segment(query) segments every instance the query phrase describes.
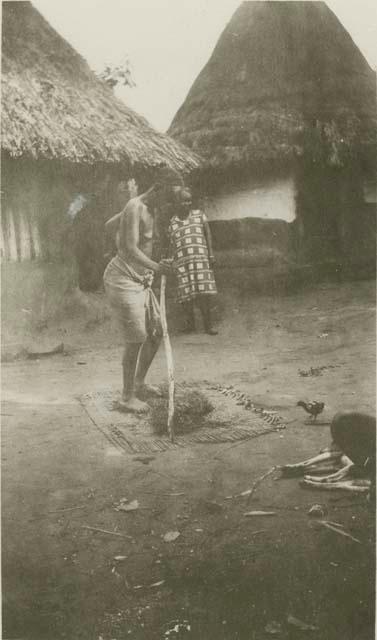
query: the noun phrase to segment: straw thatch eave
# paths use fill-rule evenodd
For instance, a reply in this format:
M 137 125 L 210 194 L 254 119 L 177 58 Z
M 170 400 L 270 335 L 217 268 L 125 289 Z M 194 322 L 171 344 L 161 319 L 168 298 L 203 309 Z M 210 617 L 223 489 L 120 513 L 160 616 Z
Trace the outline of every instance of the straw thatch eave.
M 211 57 L 195 81 L 184 103 L 177 113 L 168 131 L 171 135 L 204 156 L 209 166 L 223 168 L 268 162 L 284 164 L 304 154 L 314 160 L 340 166 L 353 157 L 368 153 L 375 147 L 376 121 L 375 74 L 336 17 L 323 2 L 258 2 L 248 1 L 241 4 L 221 36 Z
M 134 112 L 114 96 L 110 88 L 96 77 L 82 57 L 62 38 L 51 27 L 29 2 L 3 2 L 2 49 L 2 149 L 14 158 L 23 157 L 65 160 L 76 163 L 119 162 L 150 168 L 163 164 L 181 172 L 190 172 L 201 164 L 196 154 L 167 136 L 154 130 L 145 119 Z

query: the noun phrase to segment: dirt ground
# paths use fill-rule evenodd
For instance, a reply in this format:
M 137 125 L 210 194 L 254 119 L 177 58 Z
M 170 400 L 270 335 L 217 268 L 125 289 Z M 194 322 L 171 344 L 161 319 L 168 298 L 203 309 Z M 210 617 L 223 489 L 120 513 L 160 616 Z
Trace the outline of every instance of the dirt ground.
M 108 321 L 80 332 L 61 327 L 55 343 L 63 337 L 69 353 L 35 361 L 15 361 L 3 365 L 2 462 L 3 639 L 121 640 L 125 638 L 152 640 L 191 638 L 195 640 L 264 640 L 275 635 L 283 640 L 308 637 L 317 640 L 370 640 L 374 637 L 374 514 L 364 497 L 302 489 L 298 479 L 279 480 L 279 472 L 265 480 L 252 498 L 227 498 L 250 488 L 255 480 L 274 465 L 294 462 L 314 454 L 329 442 L 329 422 L 336 411 L 350 409 L 375 412 L 375 282 L 360 282 L 340 285 L 328 284 L 290 295 L 235 298 L 223 296 L 219 337 L 212 337 L 199 333 L 172 337 L 178 380 L 204 379 L 233 385 L 249 394 L 257 405 L 278 411 L 286 420 L 287 430 L 232 444 L 206 444 L 160 453 L 148 461 L 125 453 L 111 444 L 90 420 L 76 396 L 98 388 L 120 386 L 120 344 Z M 327 506 L 327 519 L 343 525 L 360 543 L 325 529 L 306 514 L 314 502 Z M 307 424 L 307 416 L 296 404 L 299 399 L 321 399 L 327 404 L 318 425 Z M 162 349 L 151 371 L 150 381 L 157 382 L 166 375 Z M 140 507 L 131 513 L 113 509 L 122 498 L 137 499 Z M 298 369 L 332 365 L 319 376 L 300 377 Z M 247 518 L 242 514 L 251 509 L 276 511 L 276 516 Z M 315 627 L 311 630 L 299 629 L 289 615 Z M 165 542 L 162 536 L 169 531 L 181 532 L 175 541 Z M 85 527 L 94 527 L 118 534 L 96 532 Z

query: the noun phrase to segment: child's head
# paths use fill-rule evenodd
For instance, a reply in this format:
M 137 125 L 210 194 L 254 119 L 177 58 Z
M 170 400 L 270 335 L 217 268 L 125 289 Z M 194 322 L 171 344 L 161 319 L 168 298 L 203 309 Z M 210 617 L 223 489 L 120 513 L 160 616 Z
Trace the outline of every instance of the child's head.
M 190 189 L 187 187 L 182 187 L 176 192 L 177 200 L 177 213 L 179 217 L 183 219 L 188 216 L 192 207 L 192 195 Z

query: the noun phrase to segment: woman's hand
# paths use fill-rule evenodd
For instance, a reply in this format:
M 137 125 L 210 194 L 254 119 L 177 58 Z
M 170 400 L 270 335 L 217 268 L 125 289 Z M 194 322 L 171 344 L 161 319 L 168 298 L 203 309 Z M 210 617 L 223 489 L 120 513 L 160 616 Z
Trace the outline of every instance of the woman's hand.
M 159 262 L 158 266 L 157 273 L 161 275 L 169 275 L 173 272 L 172 265 L 173 260 L 171 259 L 163 259 Z

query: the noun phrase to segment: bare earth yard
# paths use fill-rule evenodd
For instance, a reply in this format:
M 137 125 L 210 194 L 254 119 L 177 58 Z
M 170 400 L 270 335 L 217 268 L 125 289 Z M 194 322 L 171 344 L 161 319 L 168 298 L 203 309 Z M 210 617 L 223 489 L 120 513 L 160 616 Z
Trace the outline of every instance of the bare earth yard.
M 307 458 L 329 443 L 329 422 L 336 411 L 350 409 L 375 412 L 375 282 L 359 282 L 339 285 L 328 284 L 287 296 L 224 298 L 220 334 L 216 338 L 199 334 L 173 336 L 177 380 L 203 379 L 233 385 L 249 394 L 258 406 L 277 410 L 287 421 L 287 430 L 236 443 L 199 445 L 157 454 L 149 462 L 125 453 L 110 443 L 91 421 L 77 399 L 79 394 L 105 387 L 120 388 L 120 347 L 108 321 L 81 334 L 78 330 L 63 335 L 69 353 L 35 361 L 16 361 L 3 365 L 2 460 L 3 638 L 50 640 L 101 640 L 187 638 L 194 640 L 265 640 L 275 627 L 281 640 L 307 637 L 322 640 L 371 640 L 374 636 L 374 513 L 363 497 L 301 489 L 298 479 L 278 480 L 279 474 L 267 478 L 252 498 L 226 498 L 243 491 L 272 466 Z M 344 525 L 345 530 L 360 540 L 360 544 L 320 527 L 306 512 L 316 502 L 327 505 L 327 519 Z M 327 403 L 320 424 L 311 426 L 297 401 L 301 399 L 319 399 Z M 162 348 L 151 371 L 152 383 L 166 377 Z M 138 499 L 139 509 L 132 512 L 114 511 L 121 498 Z M 243 514 L 251 509 L 276 511 L 273 517 L 245 518 Z M 297 371 L 327 365 L 320 376 L 301 377 Z M 304 631 L 288 621 L 290 615 L 316 628 Z M 175 541 L 165 542 L 162 536 L 169 531 L 181 532 Z M 126 536 L 97 532 L 83 527 L 94 527 Z

